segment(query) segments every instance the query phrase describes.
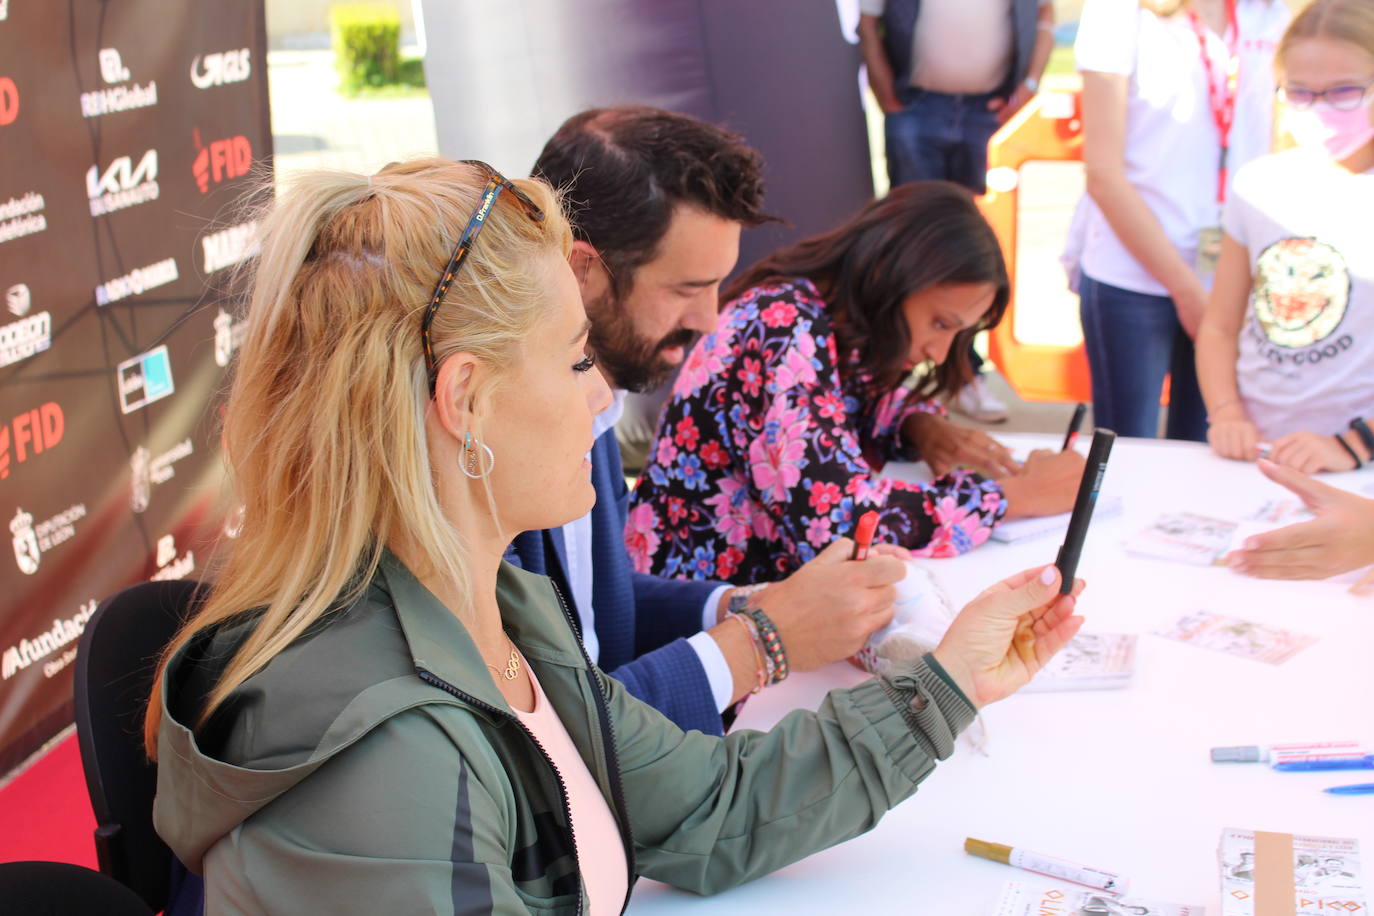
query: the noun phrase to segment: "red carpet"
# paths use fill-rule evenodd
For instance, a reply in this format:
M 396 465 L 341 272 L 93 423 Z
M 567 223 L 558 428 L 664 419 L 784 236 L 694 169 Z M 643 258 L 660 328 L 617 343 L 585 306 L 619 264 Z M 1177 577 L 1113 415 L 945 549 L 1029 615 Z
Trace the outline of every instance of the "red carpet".
M 0 791 L 0 862 L 27 860 L 50 860 L 97 867 L 92 835 L 96 823 L 86 790 L 76 735 L 74 731 Z

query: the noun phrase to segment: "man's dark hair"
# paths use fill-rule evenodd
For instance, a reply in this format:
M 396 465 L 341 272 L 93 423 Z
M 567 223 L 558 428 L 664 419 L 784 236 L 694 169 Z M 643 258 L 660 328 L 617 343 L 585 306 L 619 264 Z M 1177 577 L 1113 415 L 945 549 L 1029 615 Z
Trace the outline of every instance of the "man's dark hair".
M 621 106 L 586 110 L 569 118 L 546 144 L 531 172 L 562 191 L 575 236 L 596 248 L 608 270 L 614 294 L 622 297 L 631 287 L 635 270 L 655 257 L 677 203 L 688 203 L 713 215 L 751 227 L 773 219 L 763 211 L 762 157 L 735 133 L 692 117 L 647 106 Z

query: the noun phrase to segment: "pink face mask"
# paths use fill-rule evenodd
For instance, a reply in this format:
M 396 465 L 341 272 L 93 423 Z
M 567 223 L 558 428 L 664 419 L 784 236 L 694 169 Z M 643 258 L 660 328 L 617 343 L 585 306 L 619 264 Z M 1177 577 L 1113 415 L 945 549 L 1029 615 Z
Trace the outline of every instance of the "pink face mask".
M 1284 127 L 1300 146 L 1322 150 L 1333 159 L 1339 161 L 1352 155 L 1374 139 L 1374 125 L 1371 121 L 1370 105 L 1366 105 L 1352 110 L 1339 110 L 1323 104 L 1318 104 L 1307 110 L 1286 109 L 1284 115 Z

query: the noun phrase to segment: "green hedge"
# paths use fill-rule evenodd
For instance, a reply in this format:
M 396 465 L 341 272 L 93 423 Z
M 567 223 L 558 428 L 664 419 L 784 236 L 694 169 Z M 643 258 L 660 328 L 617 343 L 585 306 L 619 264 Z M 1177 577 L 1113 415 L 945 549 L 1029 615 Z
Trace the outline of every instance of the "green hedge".
M 341 90 L 354 93 L 361 88 L 380 86 L 397 82 L 400 74 L 400 14 L 394 7 L 385 3 L 357 3 L 332 6 L 330 12 L 332 43 L 337 68 L 341 77 Z

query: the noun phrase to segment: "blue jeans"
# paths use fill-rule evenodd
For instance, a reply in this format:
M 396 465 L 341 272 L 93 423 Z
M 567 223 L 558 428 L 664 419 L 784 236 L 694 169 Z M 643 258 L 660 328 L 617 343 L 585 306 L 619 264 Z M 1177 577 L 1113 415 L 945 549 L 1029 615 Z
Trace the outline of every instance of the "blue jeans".
M 996 114 L 986 107 L 995 94 L 949 95 L 912 88 L 902 92 L 903 110 L 885 116 L 885 143 L 889 178 L 892 186 L 920 180 L 949 180 L 965 186 L 975 194 L 985 193 L 988 141 L 999 126 Z
M 1166 429 L 1166 438 L 1206 441 L 1206 411 L 1197 380 L 1192 342 L 1182 327 L 1171 298 L 1134 292 L 1099 282 L 1084 274 L 1080 286 L 1080 315 L 1090 367 L 1094 420 L 1097 426 L 1114 430 L 1120 435 L 1150 438 L 1157 437 L 1160 395 L 1165 374 L 1170 374 L 1170 401 Z

